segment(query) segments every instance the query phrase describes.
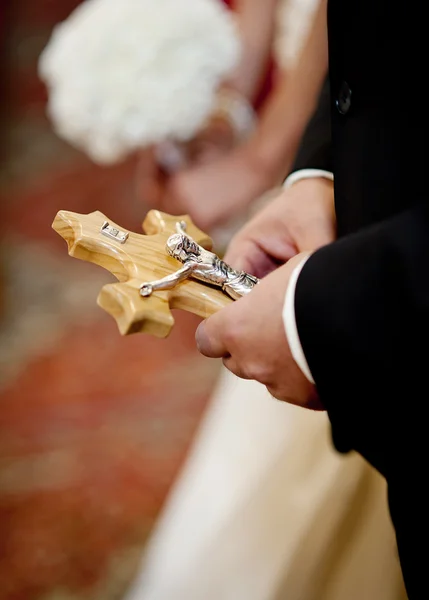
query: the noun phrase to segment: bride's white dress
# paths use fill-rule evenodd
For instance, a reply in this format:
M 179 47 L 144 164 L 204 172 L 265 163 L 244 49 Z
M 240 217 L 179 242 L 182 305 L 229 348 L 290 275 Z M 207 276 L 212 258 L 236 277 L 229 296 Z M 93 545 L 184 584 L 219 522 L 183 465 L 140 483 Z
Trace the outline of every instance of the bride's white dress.
M 186 465 L 168 501 L 149 546 L 139 575 L 126 600 L 396 600 L 405 599 L 394 534 L 388 513 L 385 481 L 357 455 L 341 456 L 332 449 L 328 419 L 325 414 L 312 412 L 278 402 L 270 397 L 265 387 L 253 382 L 239 380 L 224 370 Z

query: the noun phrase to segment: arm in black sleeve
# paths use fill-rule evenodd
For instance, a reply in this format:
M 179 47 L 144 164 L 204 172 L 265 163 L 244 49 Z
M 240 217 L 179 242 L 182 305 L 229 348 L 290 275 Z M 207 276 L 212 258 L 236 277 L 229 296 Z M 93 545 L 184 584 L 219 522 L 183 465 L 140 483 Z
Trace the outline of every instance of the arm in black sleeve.
M 426 570 L 421 568 L 424 556 L 416 545 L 415 537 L 422 529 L 427 513 L 426 480 L 428 453 L 426 416 L 429 326 L 429 204 L 423 204 L 357 233 L 347 236 L 315 252 L 306 263 L 298 279 L 295 298 L 296 322 L 301 343 L 321 400 L 328 412 L 332 426 L 334 444 L 341 451 L 356 450 L 387 478 L 391 513 L 395 526 L 403 571 L 410 598 L 420 598 L 422 593 L 410 588 L 423 582 Z
M 409 410 L 409 401 L 421 404 L 426 396 L 427 346 L 429 338 L 429 206 L 423 203 L 410 210 L 330 244 L 313 254 L 303 268 L 297 283 L 295 302 L 297 326 L 302 346 L 321 399 L 329 414 L 333 429 L 334 442 L 340 451 L 357 450 L 387 477 L 393 469 L 396 473 L 405 451 L 422 440 L 413 434 L 418 428 L 418 410 Z

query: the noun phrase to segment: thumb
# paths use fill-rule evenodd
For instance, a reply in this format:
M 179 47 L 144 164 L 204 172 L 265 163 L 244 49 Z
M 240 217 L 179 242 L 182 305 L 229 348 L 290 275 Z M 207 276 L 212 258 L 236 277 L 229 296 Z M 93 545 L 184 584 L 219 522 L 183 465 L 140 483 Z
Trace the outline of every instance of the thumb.
M 217 317 L 227 309 L 224 309 L 202 322 L 197 329 L 195 336 L 197 347 L 200 353 L 209 358 L 222 358 L 229 355 L 224 340 L 222 322 L 222 318 Z

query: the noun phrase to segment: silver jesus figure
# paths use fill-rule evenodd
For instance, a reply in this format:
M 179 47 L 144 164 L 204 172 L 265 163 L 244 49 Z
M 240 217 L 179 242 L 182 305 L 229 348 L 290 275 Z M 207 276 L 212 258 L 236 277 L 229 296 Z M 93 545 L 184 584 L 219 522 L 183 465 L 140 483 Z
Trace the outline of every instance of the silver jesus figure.
M 177 226 L 180 232 L 170 236 L 167 241 L 166 248 L 168 254 L 182 263 L 183 267 L 170 275 L 158 280 L 143 283 L 140 288 L 140 294 L 144 297 L 150 296 L 154 291 L 171 289 L 182 281 L 191 277 L 200 281 L 219 287 L 235 301 L 252 290 L 259 280 L 255 277 L 242 271 L 237 271 L 233 269 L 223 261 L 215 254 L 198 245 L 195 241 L 183 232 L 183 226 Z

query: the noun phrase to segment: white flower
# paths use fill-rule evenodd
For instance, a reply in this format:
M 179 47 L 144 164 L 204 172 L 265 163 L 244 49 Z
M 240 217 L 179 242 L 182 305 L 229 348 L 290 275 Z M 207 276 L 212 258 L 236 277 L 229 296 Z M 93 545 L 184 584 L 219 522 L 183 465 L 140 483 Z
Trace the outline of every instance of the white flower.
M 48 90 L 48 114 L 58 135 L 88 154 L 95 162 L 106 164 L 118 161 L 137 149 L 169 139 L 183 141 L 191 138 L 203 124 L 214 105 L 216 88 L 235 66 L 239 55 L 239 40 L 232 15 L 220 0 L 86 0 L 63 22 L 56 26 L 39 62 L 39 73 Z

